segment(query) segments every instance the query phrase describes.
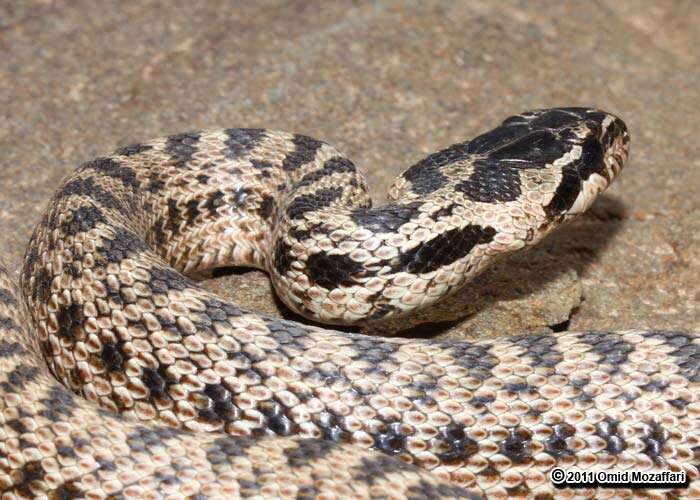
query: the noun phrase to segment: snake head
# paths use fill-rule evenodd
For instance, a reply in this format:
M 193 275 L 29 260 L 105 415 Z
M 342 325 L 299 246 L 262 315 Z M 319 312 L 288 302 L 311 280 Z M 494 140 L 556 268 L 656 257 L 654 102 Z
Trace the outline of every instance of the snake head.
M 545 213 L 550 217 L 562 216 L 567 219 L 585 212 L 593 203 L 599 194 L 606 189 L 619 174 L 628 156 L 629 148 L 629 134 L 625 123 L 615 115 L 593 108 L 560 108 L 552 110 L 547 110 L 531 122 L 531 126 L 539 128 L 551 127 L 569 150 L 552 164 L 556 167 L 555 172 L 560 178 L 556 188 L 549 201 L 544 207 Z
M 484 160 L 475 161 L 476 169 L 491 169 L 487 178 L 495 184 L 506 185 L 505 179 L 512 179 L 511 185 L 518 188 L 507 192 L 511 197 L 495 209 L 492 225 L 496 232 L 489 251 L 492 256 L 535 244 L 563 223 L 585 212 L 620 173 L 628 156 L 630 138 L 625 123 L 615 115 L 594 108 L 568 107 L 529 111 L 506 119 L 501 126 L 471 141 L 470 147 L 483 150 Z M 506 192 L 501 186 L 499 191 Z
M 479 208 L 478 219 L 494 227 L 497 233 L 492 254 L 510 251 L 535 244 L 562 223 L 586 211 L 619 174 L 628 156 L 629 134 L 623 121 L 614 115 L 594 108 L 569 107 L 529 111 L 506 119 L 500 126 L 474 139 L 463 147 L 470 155 L 468 169 L 461 175 L 465 178 L 454 185 L 454 189 L 463 196 L 466 206 L 472 206 L 475 213 Z

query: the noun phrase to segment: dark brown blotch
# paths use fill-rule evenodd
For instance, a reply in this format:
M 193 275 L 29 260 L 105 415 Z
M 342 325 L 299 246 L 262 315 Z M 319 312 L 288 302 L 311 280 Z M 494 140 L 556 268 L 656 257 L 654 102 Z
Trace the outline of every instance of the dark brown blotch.
M 525 428 L 517 427 L 510 430 L 510 435 L 500 443 L 500 452 L 516 464 L 523 464 L 531 462 L 533 459 L 530 451 L 532 439 L 532 432 Z

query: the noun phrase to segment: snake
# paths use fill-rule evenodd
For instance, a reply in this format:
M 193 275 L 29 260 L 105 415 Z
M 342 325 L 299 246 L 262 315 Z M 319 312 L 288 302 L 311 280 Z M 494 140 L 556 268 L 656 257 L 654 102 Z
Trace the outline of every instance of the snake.
M 387 202 L 373 207 L 364 178 L 350 160 L 327 143 L 302 135 L 262 129 L 234 129 L 184 133 L 125 147 L 81 165 L 61 183 L 29 241 L 17 289 L 4 268 L 0 272 L 0 488 L 4 498 L 418 498 L 696 497 L 700 496 L 700 335 L 691 332 L 647 330 L 562 332 L 512 335 L 473 341 L 372 336 L 318 326 L 368 324 L 413 313 L 465 287 L 472 278 L 500 256 L 533 245 L 567 221 L 586 211 L 620 172 L 629 154 L 629 132 L 620 117 L 594 108 L 566 107 L 529 111 L 512 116 L 484 134 L 427 156 L 403 172 L 390 187 Z M 225 265 L 253 267 L 267 271 L 281 301 L 313 322 L 298 322 L 246 310 L 204 289 L 197 276 Z M 557 467 L 566 470 L 672 472 L 687 478 L 683 484 L 556 487 L 548 474 Z

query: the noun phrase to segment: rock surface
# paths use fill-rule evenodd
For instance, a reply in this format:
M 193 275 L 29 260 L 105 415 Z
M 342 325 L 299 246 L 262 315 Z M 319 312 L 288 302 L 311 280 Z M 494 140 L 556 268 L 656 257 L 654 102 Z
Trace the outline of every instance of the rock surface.
M 104 2 L 48 0 L 12 0 L 0 3 L 0 224 L 0 257 L 18 271 L 25 245 L 57 183 L 81 162 L 129 143 L 190 129 L 249 126 L 301 132 L 328 141 L 352 157 L 366 173 L 377 201 L 397 174 L 424 155 L 487 130 L 512 113 L 531 108 L 565 105 L 594 105 L 618 114 L 629 124 L 633 154 L 622 177 L 585 216 L 550 237 L 534 250 L 505 259 L 479 278 L 471 288 L 426 312 L 370 331 L 469 338 L 552 327 L 622 329 L 636 327 L 699 329 L 700 269 L 700 78 L 696 28 L 700 22 L 700 6 L 692 0 L 673 2 L 599 0 L 595 2 L 376 2 L 198 2 Z M 205 285 L 253 309 L 292 316 L 276 304 L 265 275 L 255 271 L 211 279 Z

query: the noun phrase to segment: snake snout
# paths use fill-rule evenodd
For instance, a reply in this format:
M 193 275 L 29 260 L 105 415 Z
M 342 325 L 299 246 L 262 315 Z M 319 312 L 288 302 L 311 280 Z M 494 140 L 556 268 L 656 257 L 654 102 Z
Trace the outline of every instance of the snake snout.
M 620 173 L 628 157 L 629 151 L 630 138 L 627 126 L 620 118 L 614 115 L 606 113 L 606 117 L 603 121 L 601 131 L 600 141 L 602 145 L 604 154 L 604 163 L 606 167 L 608 177 L 610 182 Z
M 576 114 L 583 119 L 579 126 L 573 127 L 574 135 L 578 136 L 583 149 L 579 164 L 581 167 L 579 172 L 582 176 L 582 180 L 586 181 L 592 173 L 596 173 L 603 177 L 609 185 L 620 172 L 627 158 L 629 149 L 629 134 L 626 124 L 616 115 L 594 108 L 566 108 L 576 110 Z

